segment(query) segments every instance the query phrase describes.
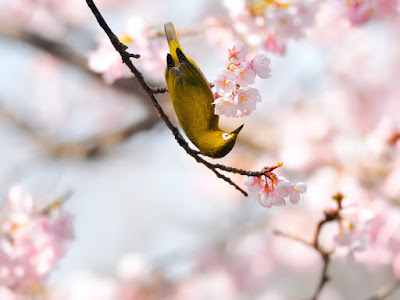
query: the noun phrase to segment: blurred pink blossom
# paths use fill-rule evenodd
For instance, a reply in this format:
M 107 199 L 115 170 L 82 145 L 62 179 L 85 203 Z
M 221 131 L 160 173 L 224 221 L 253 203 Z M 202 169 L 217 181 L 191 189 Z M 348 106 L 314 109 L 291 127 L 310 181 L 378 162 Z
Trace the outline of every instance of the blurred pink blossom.
M 253 59 L 252 62 L 253 68 L 256 75 L 263 79 L 269 78 L 270 76 L 271 70 L 269 67 L 271 61 L 270 60 L 265 53 L 257 53 Z
M 32 196 L 25 191 L 21 186 L 12 186 L 9 192 L 8 201 L 8 214 L 2 216 L 0 240 L 0 285 L 5 286 L 15 293 L 30 294 L 40 293 L 42 282 L 53 269 L 64 254 L 70 241 L 73 237 L 72 222 L 71 216 L 61 211 L 41 213 L 34 205 Z
M 108 38 L 103 38 L 100 43 L 98 48 L 93 52 L 89 53 L 89 59 L 88 63 L 90 68 L 97 73 L 101 73 L 104 79 L 107 84 L 112 84 L 114 81 L 119 79 L 133 76 L 129 69 L 123 64 L 121 57 L 115 49 L 111 43 Z
M 156 38 L 156 32 L 151 29 L 149 25 L 144 22 L 141 18 L 133 17 L 127 23 L 125 33 L 119 35 L 120 41 L 128 46 L 128 52 L 135 54 L 139 54 L 140 58 L 135 60 L 135 65 L 154 80 L 159 81 L 163 80 L 163 72 L 158 71 L 165 68 L 165 54 L 167 51 L 167 43 L 163 40 Z M 88 63 L 90 68 L 95 72 L 102 74 L 104 79 L 107 84 L 112 84 L 115 80 L 132 77 L 133 75 L 127 66 L 123 63 L 119 54 L 114 48 L 108 38 L 103 38 L 100 42 L 98 48 L 89 54 L 89 59 Z
M 295 8 L 296 12 L 295 19 L 295 24 L 301 28 L 311 27 L 314 23 L 315 21 L 315 17 L 319 9 L 320 3 L 317 1 L 308 0 L 310 1 L 300 1 L 296 3 L 293 4 Z
M 127 253 L 122 256 L 117 263 L 116 270 L 117 274 L 122 281 L 126 282 L 130 282 L 138 285 L 151 281 L 152 266 L 150 261 L 144 256 L 137 253 Z
M 268 28 L 272 28 L 273 32 L 282 39 L 286 40 L 291 37 L 298 37 L 301 33 L 301 28 L 297 26 L 294 22 L 294 16 L 288 9 L 284 8 L 279 8 L 271 12 L 272 11 L 268 11 L 265 15 L 265 23 Z
M 188 278 L 180 283 L 177 288 L 176 294 L 174 298 L 176 300 L 185 300 L 189 299 L 194 300 L 200 300 L 204 299 L 211 300 L 230 299 L 234 300 L 239 298 L 232 278 L 229 273 L 221 269 L 213 269 Z
M 367 22 L 372 17 L 373 13 L 373 9 L 371 4 L 370 1 L 350 1 L 348 5 L 348 16 L 353 25 L 358 25 L 363 24 Z
M 347 2 L 347 13 L 349 19 L 353 25 L 360 25 L 364 24 L 373 18 L 379 18 L 392 15 L 398 13 L 397 10 L 398 0 L 352 0 Z
M 274 34 L 270 34 L 267 38 L 264 43 L 264 46 L 265 50 L 282 55 L 285 54 L 286 50 L 286 45 L 283 43 L 279 42 L 278 43 Z
M 393 263 L 393 269 L 394 273 L 398 279 L 399 277 L 400 279 L 400 252 L 398 252 L 395 256 Z

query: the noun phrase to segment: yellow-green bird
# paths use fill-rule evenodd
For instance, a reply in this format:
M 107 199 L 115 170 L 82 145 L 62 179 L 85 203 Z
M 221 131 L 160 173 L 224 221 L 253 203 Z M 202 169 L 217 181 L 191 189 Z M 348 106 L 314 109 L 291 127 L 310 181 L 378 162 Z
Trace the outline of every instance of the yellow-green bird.
M 214 106 L 212 103 L 214 100 L 213 94 L 205 77 L 194 61 L 186 56 L 182 50 L 179 44 L 174 26 L 169 21 L 164 27 L 170 51 L 167 55 L 167 66 L 165 74 L 167 84 L 171 99 L 179 122 L 186 135 L 199 150 L 204 155 L 215 158 L 221 158 L 230 152 L 234 146 L 238 135 L 243 125 L 232 131 L 224 131 L 219 128 L 219 116 L 214 114 Z

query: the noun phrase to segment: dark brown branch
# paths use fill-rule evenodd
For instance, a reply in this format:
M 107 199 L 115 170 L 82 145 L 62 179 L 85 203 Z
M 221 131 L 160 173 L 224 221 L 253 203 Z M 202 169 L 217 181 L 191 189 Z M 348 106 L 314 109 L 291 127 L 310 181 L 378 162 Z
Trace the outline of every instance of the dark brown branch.
M 123 142 L 135 134 L 142 131 L 151 129 L 158 123 L 159 119 L 152 114 L 148 115 L 144 120 L 134 122 L 119 130 L 109 133 L 101 134 L 97 136 L 73 142 L 58 143 L 53 141 L 51 138 L 40 134 L 28 123 L 20 119 L 8 111 L 1 107 L 0 108 L 0 115 L 34 138 L 36 142 L 52 156 L 55 157 L 82 157 L 86 158 L 98 155 L 113 146 Z
M 317 300 L 325 285 L 330 279 L 328 275 L 328 270 L 331 260 L 331 251 L 327 251 L 321 247 L 319 243 L 319 239 L 324 225 L 330 222 L 334 221 L 338 221 L 341 219 L 340 214 L 342 207 L 341 203 L 343 198 L 342 194 L 339 193 L 332 197 L 337 202 L 338 206 L 336 209 L 325 212 L 325 218 L 318 222 L 315 231 L 313 235 L 313 241 L 309 242 L 301 238 L 276 230 L 273 232 L 279 236 L 285 237 L 310 247 L 316 250 L 321 257 L 323 265 L 318 286 L 310 300 Z
M 318 242 L 314 242 L 315 240 L 317 241 L 321 231 L 322 226 L 329 221 L 324 220 L 320 221 L 314 234 L 317 238 L 312 242 L 309 242 L 303 239 L 283 232 L 276 230 L 274 232 L 276 235 L 288 238 L 294 241 L 298 242 L 315 249 L 321 257 L 323 265 L 318 286 L 312 297 L 309 299 L 313 300 L 317 300 L 322 290 L 325 285 L 329 280 L 329 278 L 327 274 L 329 265 L 331 260 L 330 257 L 330 252 L 326 252 L 326 251 L 320 248 Z
M 94 157 L 115 145 L 120 144 L 139 132 L 151 129 L 157 124 L 159 119 L 149 115 L 148 117 L 140 121 L 131 124 L 117 131 L 100 135 L 89 139 L 52 145 L 47 148 L 54 157 Z
M 152 87 L 149 89 L 151 89 L 153 94 L 164 93 L 168 92 L 168 89 L 164 87 Z
M 21 41 L 43 51 L 84 72 L 101 84 L 105 84 L 101 74 L 95 73 L 89 68 L 88 64 L 87 57 L 79 54 L 67 44 L 51 40 L 41 36 L 34 32 L 27 31 L 27 29 L 0 25 L 0 35 L 10 39 Z M 152 105 L 147 100 L 147 95 L 142 90 L 137 81 L 132 78 L 125 78 L 116 81 L 113 85 L 109 86 L 112 89 L 117 89 L 125 92 L 137 94 L 142 103 L 149 107 Z M 162 93 L 166 91 L 166 88 L 155 88 L 154 93 Z
M 330 252 L 326 252 L 325 250 L 322 250 L 317 242 L 323 225 L 332 220 L 327 221 L 324 219 L 318 223 L 316 230 L 314 234 L 314 242 L 309 242 L 301 238 L 282 232 L 278 230 L 275 230 L 274 233 L 279 236 L 285 237 L 313 248 L 318 252 L 322 259 L 323 263 L 323 267 L 321 273 L 320 280 L 317 288 L 313 295 L 310 299 L 313 300 L 317 300 L 322 290 L 325 285 L 329 280 L 327 273 L 330 262 Z
M 271 171 L 255 172 L 251 172 L 226 166 L 218 164 L 212 164 L 201 157 L 198 151 L 191 148 L 179 132 L 178 128 L 174 126 L 159 104 L 157 100 L 154 96 L 155 90 L 147 84 L 142 74 L 134 65 L 131 61 L 132 54 L 127 52 L 127 46 L 120 42 L 116 35 L 112 31 L 104 19 L 92 0 L 85 0 L 98 22 L 109 38 L 115 49 L 121 56 L 122 60 L 136 77 L 143 89 L 148 95 L 153 105 L 157 110 L 160 117 L 171 131 L 179 145 L 191 156 L 199 163 L 204 165 L 215 173 L 217 177 L 222 179 L 232 185 L 244 195 L 248 196 L 247 192 L 246 192 L 237 185 L 229 178 L 218 172 L 217 169 L 228 172 L 251 176 L 261 176 Z
M 93 73 L 89 68 L 87 62 L 87 58 L 77 53 L 66 44 L 61 43 L 57 41 L 50 40 L 37 34 L 33 32 L 30 32 L 23 28 L 12 27 L 2 25 L 4 26 L 0 26 L 0 35 L 10 39 L 21 41 L 27 44 L 31 45 L 48 53 L 56 57 L 60 58 L 70 64 L 84 71 L 89 73 Z
M 323 266 L 319 283 L 317 289 L 314 294 L 311 298 L 311 300 L 317 300 L 325 285 L 330 279 L 327 274 L 329 265 L 331 260 L 330 255 L 330 253 L 326 253 L 321 251 L 319 251 L 323 261 Z

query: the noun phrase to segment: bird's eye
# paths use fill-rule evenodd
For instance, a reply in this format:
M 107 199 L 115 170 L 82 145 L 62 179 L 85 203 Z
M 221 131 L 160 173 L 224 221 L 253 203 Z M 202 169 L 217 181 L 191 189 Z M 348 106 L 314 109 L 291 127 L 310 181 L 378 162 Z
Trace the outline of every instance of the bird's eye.
M 229 140 L 231 138 L 231 134 L 227 133 L 224 133 L 223 132 L 222 137 L 224 140 Z

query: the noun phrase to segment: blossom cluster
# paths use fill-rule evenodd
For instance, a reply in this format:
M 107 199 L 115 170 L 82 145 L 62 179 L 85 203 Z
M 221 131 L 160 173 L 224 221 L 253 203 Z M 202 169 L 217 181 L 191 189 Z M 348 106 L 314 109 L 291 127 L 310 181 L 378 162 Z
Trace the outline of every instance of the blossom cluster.
M 339 256 L 344 256 L 352 260 L 372 264 L 391 264 L 395 275 L 400 279 L 400 238 L 398 234 L 400 228 L 399 211 L 391 208 L 386 204 L 375 201 L 374 203 L 366 205 L 359 203 L 353 203 L 346 205 L 340 210 L 339 225 L 338 230 L 334 238 L 336 246 L 335 253 Z
M 305 30 L 309 28 L 314 24 L 315 16 L 319 9 L 319 1 L 314 0 L 286 2 L 288 1 L 269 0 L 267 1 L 224 0 L 224 4 L 228 11 L 235 34 L 241 36 L 246 36 L 253 45 L 264 50 L 279 54 L 284 54 L 286 50 L 286 43 L 292 38 L 296 39 L 304 35 Z
M 56 264 L 65 253 L 69 242 L 73 237 L 72 219 L 70 215 L 54 208 L 50 209 L 40 210 L 35 207 L 32 196 L 19 186 L 14 186 L 9 190 L 8 201 L 7 214 L 1 217 L 0 230 L 0 286 L 5 287 L 11 292 L 21 295 L 36 294 L 40 294 L 42 290 L 42 282 L 54 268 Z
M 215 105 L 215 114 L 230 117 L 239 117 L 248 116 L 256 107 L 256 103 L 261 101 L 261 96 L 256 88 L 250 87 L 255 81 L 256 76 L 265 79 L 269 77 L 271 71 L 269 67 L 270 59 L 263 53 L 259 53 L 251 60 L 247 60 L 249 49 L 247 43 L 234 39 L 232 46 L 228 49 L 229 53 L 227 65 L 226 69 L 215 77 L 214 84 L 216 89 L 214 105 Z
M 140 18 L 133 18 L 128 22 L 126 32 L 119 35 L 119 40 L 123 43 L 128 46 L 128 51 L 140 55 L 140 58 L 134 63 L 146 73 L 150 74 L 154 80 L 161 80 L 164 73 L 159 71 L 165 66 L 165 53 L 167 50 L 167 44 L 164 39 L 156 39 L 157 33 Z M 89 68 L 95 72 L 102 74 L 103 78 L 107 84 L 111 84 L 115 81 L 122 78 L 128 78 L 133 76 L 129 69 L 123 63 L 120 55 L 115 49 L 106 36 L 99 43 L 98 48 L 89 54 L 88 61 Z
M 86 4 L 82 1 L 69 1 L 68 5 L 60 7 L 58 0 L 39 0 L 35 1 L 17 0 L 10 1 L 9 0 L 0 1 L 0 18 L 3 24 L 8 24 L 7 26 L 23 29 L 30 33 L 36 34 L 47 39 L 55 40 L 60 39 L 64 39 L 66 34 L 68 34 L 68 30 L 71 25 L 78 27 L 90 16 L 88 11 L 85 6 Z M 95 2 L 104 8 L 109 7 L 125 0 L 100 0 Z
M 289 201 L 293 204 L 298 204 L 300 200 L 300 195 L 305 193 L 307 191 L 307 187 L 305 183 L 301 182 L 296 183 L 292 184 L 286 178 L 282 177 L 277 177 L 274 173 L 269 173 L 268 176 L 255 177 L 253 176 L 245 176 L 244 182 L 250 192 L 258 193 L 258 201 L 261 206 L 269 208 L 273 206 L 286 206 L 286 199 L 284 198 L 289 198 Z
M 284 44 L 291 38 L 298 38 L 304 35 L 304 31 L 313 25 L 315 20 L 315 16 L 319 8 L 319 1 L 308 0 L 310 1 L 299 1 L 292 3 L 284 3 L 277 1 L 266 1 L 266 6 L 263 13 L 264 21 L 264 26 L 268 29 L 269 33 L 268 38 L 265 43 L 265 47 L 269 50 L 277 50 L 278 53 L 284 49 Z
M 343 254 L 352 259 L 358 253 L 366 250 L 375 239 L 379 231 L 384 224 L 384 220 L 381 215 L 374 213 L 371 209 L 364 207 L 360 207 L 360 205 L 352 205 L 346 208 L 342 209 L 341 208 L 338 231 L 334 239 L 335 242 L 338 247 L 337 252 Z
M 384 18 L 382 17 L 393 15 L 397 12 L 398 0 L 350 0 L 346 2 L 346 14 L 348 18 L 353 25 L 360 25 L 364 24 L 373 18 Z

